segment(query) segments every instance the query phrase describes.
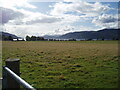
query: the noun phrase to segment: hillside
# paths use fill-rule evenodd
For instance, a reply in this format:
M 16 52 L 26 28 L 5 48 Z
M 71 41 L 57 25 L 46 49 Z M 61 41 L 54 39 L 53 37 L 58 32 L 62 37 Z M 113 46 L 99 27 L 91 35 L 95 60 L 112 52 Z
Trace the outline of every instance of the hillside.
M 16 35 L 5 32 L 0 32 L 0 40 L 8 40 L 6 41 L 14 39 L 17 38 L 15 39 L 20 38 L 16 36 Z
M 102 29 L 104 30 L 94 31 L 88 31 L 76 32 L 68 33 L 61 36 L 58 38 L 65 39 L 73 38 L 76 39 L 118 39 L 119 38 L 120 40 L 120 36 L 118 36 L 119 31 L 120 29 Z
M 62 35 L 44 35 L 43 37 L 46 39 L 57 39 Z
M 18 38 L 16 35 L 5 32 L 0 32 L 0 36 L 7 36 L 5 37 L 11 36 L 13 38 Z

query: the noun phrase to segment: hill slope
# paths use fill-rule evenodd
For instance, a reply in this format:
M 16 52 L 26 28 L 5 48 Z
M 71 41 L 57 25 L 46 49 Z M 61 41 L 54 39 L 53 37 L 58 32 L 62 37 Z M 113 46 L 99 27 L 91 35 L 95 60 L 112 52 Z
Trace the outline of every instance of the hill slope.
M 16 35 L 5 32 L 0 32 L 0 36 L 4 36 L 8 37 L 11 36 L 13 38 L 18 38 Z
M 5 41 L 3 40 L 8 41 L 13 41 L 11 40 L 16 39 L 20 38 L 16 36 L 16 35 L 5 32 L 0 32 L 0 40 L 1 40 Z
M 76 39 L 118 39 L 119 38 L 120 40 L 120 36 L 118 34 L 120 31 L 120 29 L 102 29 L 104 30 L 94 31 L 88 31 L 76 32 L 68 33 L 61 36 L 58 38 L 65 39 L 73 38 Z

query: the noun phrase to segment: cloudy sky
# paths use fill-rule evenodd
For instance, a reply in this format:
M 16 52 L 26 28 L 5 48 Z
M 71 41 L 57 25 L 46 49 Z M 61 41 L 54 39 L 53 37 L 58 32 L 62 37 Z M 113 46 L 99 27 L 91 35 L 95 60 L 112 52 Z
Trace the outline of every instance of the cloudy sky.
M 27 35 L 34 35 L 38 36 L 47 35 L 59 35 L 64 34 L 69 32 L 82 31 L 94 31 L 99 30 L 105 28 L 118 28 L 118 22 L 120 21 L 118 17 L 118 10 L 120 10 L 118 7 L 118 2 L 88 2 L 88 0 L 80 1 L 82 0 L 59 0 L 55 2 L 54 1 L 49 2 L 45 0 L 44 1 L 44 2 L 41 0 L 0 0 L 0 30 L 15 34 L 19 36 L 24 37 Z

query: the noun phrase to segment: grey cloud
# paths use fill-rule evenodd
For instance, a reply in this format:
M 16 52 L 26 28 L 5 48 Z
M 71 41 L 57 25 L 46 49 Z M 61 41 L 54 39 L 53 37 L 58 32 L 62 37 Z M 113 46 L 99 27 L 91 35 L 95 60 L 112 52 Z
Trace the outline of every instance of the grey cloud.
M 98 17 L 93 20 L 93 22 L 97 22 L 106 23 L 111 23 L 115 22 L 120 21 L 120 20 L 117 16 L 117 15 L 112 16 L 114 15 L 103 14 L 103 15 Z
M 103 23 L 107 23 L 116 22 L 118 20 L 115 18 L 110 18 L 102 20 Z
M 112 16 L 110 16 L 101 20 L 103 21 L 101 22 L 106 23 L 110 23 L 118 21 L 118 19 Z
M 116 28 L 117 28 L 118 24 L 119 21 L 120 23 L 120 20 L 117 15 L 112 15 L 104 14 L 98 17 L 93 19 L 92 23 L 94 23 L 98 26 L 102 26 L 108 28 L 108 27 L 113 28 L 111 27 Z
M 23 14 L 17 11 L 12 10 L 7 8 L 0 7 L 0 12 L 1 10 L 0 16 L 1 20 L 0 23 L 3 24 L 10 22 L 8 21 L 10 20 L 17 19 L 15 18 L 20 18 L 24 16 Z
M 38 16 L 36 17 L 32 17 L 31 18 L 32 14 L 28 15 L 28 17 L 24 16 L 27 15 L 23 12 L 19 11 L 15 11 L 11 9 L 0 7 L 0 11 L 2 11 L 0 14 L 0 20 L 1 18 L 0 22 L 1 20 L 0 24 L 6 24 L 7 23 L 15 25 L 20 25 L 24 24 L 28 25 L 40 23 L 53 23 L 61 21 L 63 19 L 55 17 L 47 15 L 41 14 L 39 12 L 39 18 Z M 36 14 L 35 12 L 33 15 Z

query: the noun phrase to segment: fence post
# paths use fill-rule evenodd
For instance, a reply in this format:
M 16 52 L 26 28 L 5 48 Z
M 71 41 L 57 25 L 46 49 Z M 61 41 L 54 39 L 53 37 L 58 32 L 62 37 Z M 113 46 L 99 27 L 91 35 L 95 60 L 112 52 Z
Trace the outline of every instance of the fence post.
M 4 62 L 6 63 L 6 67 L 8 67 L 10 69 L 19 76 L 20 76 L 20 59 L 8 59 Z M 18 90 L 20 89 L 20 85 L 13 79 L 12 80 L 11 76 L 7 75 L 7 88 L 11 88 L 15 89 L 16 88 Z

